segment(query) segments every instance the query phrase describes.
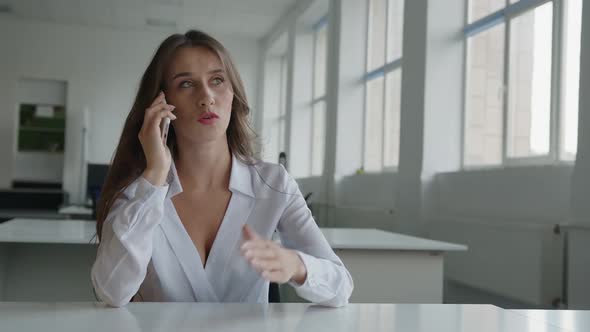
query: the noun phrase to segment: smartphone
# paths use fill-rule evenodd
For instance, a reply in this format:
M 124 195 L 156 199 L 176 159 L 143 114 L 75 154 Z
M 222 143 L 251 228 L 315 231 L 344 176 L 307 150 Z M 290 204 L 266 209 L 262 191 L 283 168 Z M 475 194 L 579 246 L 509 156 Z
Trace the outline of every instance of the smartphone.
M 167 140 L 169 128 L 171 120 L 171 119 L 167 117 L 163 119 L 163 120 L 160 124 L 161 133 L 161 137 L 164 144 L 165 145 L 167 144 Z M 164 97 L 163 102 L 165 104 L 167 104 L 166 100 Z
M 163 119 L 163 120 L 161 123 L 161 134 L 162 140 L 165 146 L 167 144 L 167 140 L 170 123 L 171 119 L 167 117 Z

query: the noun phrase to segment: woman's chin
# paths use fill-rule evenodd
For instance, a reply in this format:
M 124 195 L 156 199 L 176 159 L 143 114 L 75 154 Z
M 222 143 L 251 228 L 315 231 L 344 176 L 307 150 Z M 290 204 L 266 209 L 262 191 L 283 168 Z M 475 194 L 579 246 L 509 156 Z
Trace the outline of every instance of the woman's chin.
M 186 139 L 179 142 L 180 144 L 184 143 L 190 145 L 204 145 L 223 144 L 227 144 L 226 134 L 223 132 L 220 133 L 212 131 L 207 133 L 202 132 L 198 135 L 194 135 L 190 137 L 186 137 Z

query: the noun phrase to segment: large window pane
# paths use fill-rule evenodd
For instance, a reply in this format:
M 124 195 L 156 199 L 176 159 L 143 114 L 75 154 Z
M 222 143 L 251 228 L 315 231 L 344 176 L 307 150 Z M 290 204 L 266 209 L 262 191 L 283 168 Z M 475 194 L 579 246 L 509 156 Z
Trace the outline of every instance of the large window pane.
M 327 35 L 327 25 L 325 25 L 316 32 L 315 42 L 314 67 L 314 99 L 322 96 L 325 94 L 326 80 L 326 57 Z
M 387 63 L 391 62 L 401 57 L 402 55 L 403 28 L 404 0 L 389 0 L 388 7 L 388 15 L 387 28 L 388 32 L 387 51 Z
M 386 88 L 384 122 L 384 150 L 383 154 L 384 164 L 385 167 L 397 167 L 399 158 L 400 116 L 401 88 L 401 69 L 388 73 L 386 76 Z
M 384 79 L 382 76 L 367 82 L 366 91 L 366 105 L 365 128 L 365 146 L 364 167 L 366 171 L 382 171 L 383 135 L 383 121 L 384 93 Z
M 266 59 L 265 64 L 265 78 L 264 85 L 265 91 L 263 121 L 263 127 L 264 161 L 276 162 L 280 149 L 279 145 L 280 131 L 281 104 L 281 89 L 282 57 L 273 56 Z
M 506 5 L 506 0 L 468 0 L 468 22 L 471 23 L 477 20 L 504 8 Z
M 285 151 L 286 143 L 285 144 L 286 134 L 285 124 L 286 122 L 286 105 L 287 83 L 287 59 L 285 55 L 281 59 L 280 89 L 279 106 L 279 119 L 278 117 L 279 131 L 278 144 L 279 152 Z
M 384 65 L 385 61 L 386 15 L 386 0 L 370 0 L 369 5 L 369 19 L 368 54 L 367 71 L 371 71 Z
M 467 42 L 467 55 L 465 103 L 464 164 L 468 166 L 495 165 L 502 163 L 503 98 L 504 46 L 504 39 L 505 28 L 503 23 L 493 28 L 469 38 Z
M 508 157 L 525 157 L 549 154 L 550 145 L 551 93 L 552 31 L 552 3 L 549 2 L 513 19 L 511 23 L 509 64 L 509 75 L 507 153 Z
M 322 175 L 324 163 L 325 139 L 326 117 L 326 108 L 325 101 L 322 100 L 314 104 L 313 109 L 313 120 L 312 155 L 311 175 L 316 176 Z
M 579 88 L 580 54 L 582 0 L 567 0 L 565 3 L 565 18 L 564 16 L 565 30 L 563 35 L 564 41 L 564 73 L 562 83 L 563 98 L 562 107 L 561 130 L 560 145 L 561 143 L 561 158 L 567 160 L 574 160 L 577 150 L 578 128 Z

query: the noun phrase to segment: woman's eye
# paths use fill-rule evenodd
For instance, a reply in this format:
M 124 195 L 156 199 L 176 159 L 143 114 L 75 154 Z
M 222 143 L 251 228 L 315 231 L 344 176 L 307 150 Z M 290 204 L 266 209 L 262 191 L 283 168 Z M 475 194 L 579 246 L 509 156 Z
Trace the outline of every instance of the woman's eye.
M 213 83 L 216 85 L 220 85 L 221 84 L 224 82 L 223 78 L 218 77 L 213 79 Z
M 192 86 L 192 82 L 190 81 L 185 81 L 181 82 L 179 86 L 182 88 L 187 88 Z

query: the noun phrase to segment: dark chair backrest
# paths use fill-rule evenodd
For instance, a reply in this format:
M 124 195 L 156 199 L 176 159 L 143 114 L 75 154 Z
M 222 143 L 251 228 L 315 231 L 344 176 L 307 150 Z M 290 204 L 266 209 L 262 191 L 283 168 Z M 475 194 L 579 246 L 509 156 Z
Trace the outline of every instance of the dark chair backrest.
M 100 195 L 101 190 L 107 175 L 109 167 L 109 165 L 105 164 L 93 164 L 89 163 L 87 166 L 87 196 L 91 199 L 92 203 L 92 218 L 95 219 L 96 217 L 96 205 Z
M 280 303 L 280 294 L 279 285 L 276 283 L 270 283 L 269 288 L 269 303 Z

